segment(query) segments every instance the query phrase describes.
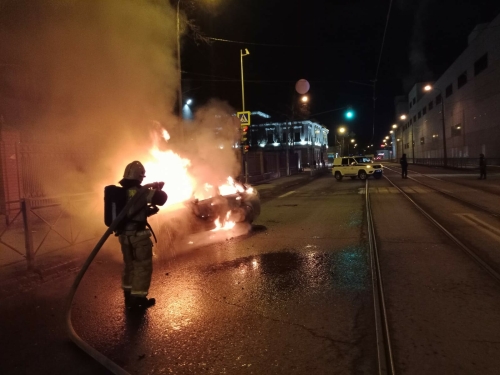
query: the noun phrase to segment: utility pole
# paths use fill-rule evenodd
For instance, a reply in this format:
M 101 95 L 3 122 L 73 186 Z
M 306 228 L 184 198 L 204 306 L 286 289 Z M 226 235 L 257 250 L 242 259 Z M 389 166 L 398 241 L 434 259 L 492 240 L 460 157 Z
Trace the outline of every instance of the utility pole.
M 240 58 L 241 76 L 242 98 L 242 110 L 244 113 L 245 109 L 245 105 L 244 86 L 244 80 L 243 61 L 243 57 L 249 55 L 249 51 L 245 47 L 245 50 L 240 50 Z M 248 184 L 248 157 L 244 150 L 244 148 L 240 146 L 242 154 L 243 166 L 245 178 L 245 183 Z M 240 127 L 240 133 L 241 131 L 241 125 Z
M 184 141 L 184 126 L 182 120 L 182 80 L 181 63 L 180 30 L 180 0 L 178 0 L 177 5 L 177 12 L 176 16 L 177 26 L 177 56 L 178 78 L 178 114 L 180 122 L 181 132 L 180 130 L 181 140 Z

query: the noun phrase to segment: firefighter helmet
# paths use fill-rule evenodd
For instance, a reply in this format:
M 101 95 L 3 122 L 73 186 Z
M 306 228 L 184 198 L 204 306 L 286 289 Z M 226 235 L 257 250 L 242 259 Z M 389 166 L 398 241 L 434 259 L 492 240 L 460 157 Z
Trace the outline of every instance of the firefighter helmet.
M 137 180 L 140 182 L 142 182 L 145 176 L 145 169 L 143 165 L 138 161 L 133 161 L 126 166 L 124 173 L 123 178 L 129 180 Z

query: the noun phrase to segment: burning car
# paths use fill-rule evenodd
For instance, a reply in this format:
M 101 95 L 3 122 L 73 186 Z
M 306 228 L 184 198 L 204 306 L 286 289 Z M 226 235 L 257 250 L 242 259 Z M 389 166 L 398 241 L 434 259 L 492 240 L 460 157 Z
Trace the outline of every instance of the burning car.
M 235 182 L 230 178 L 229 180 L 235 191 L 225 194 L 219 191 L 211 197 L 204 199 L 198 199 L 194 198 L 168 207 L 160 211 L 161 213 L 158 217 L 158 224 L 160 235 L 170 241 L 174 242 L 200 232 L 223 230 L 229 230 L 240 224 L 251 224 L 260 214 L 260 200 L 258 192 L 250 186 Z
M 170 136 L 165 129 L 152 134 L 154 145 L 149 151 L 149 155 L 141 157 L 146 171 L 145 183 L 160 181 L 164 182 L 163 190 L 167 193 L 168 199 L 165 205 L 160 209 L 158 214 L 152 216 L 149 220 L 156 232 L 159 247 L 166 246 L 171 243 L 180 241 L 189 243 L 188 237 L 198 233 L 215 232 L 225 232 L 231 237 L 247 233 L 251 223 L 260 215 L 260 201 L 258 191 L 248 185 L 238 182 L 231 177 L 227 177 L 227 171 L 238 165 L 237 149 L 230 147 L 217 149 L 217 153 L 213 150 L 203 158 L 198 158 L 192 154 L 190 159 L 176 152 L 168 147 L 159 147 L 159 143 L 169 141 Z M 198 240 L 204 237 L 209 238 L 200 234 Z M 227 168 L 221 168 L 224 163 Z M 223 235 L 216 238 L 222 239 Z

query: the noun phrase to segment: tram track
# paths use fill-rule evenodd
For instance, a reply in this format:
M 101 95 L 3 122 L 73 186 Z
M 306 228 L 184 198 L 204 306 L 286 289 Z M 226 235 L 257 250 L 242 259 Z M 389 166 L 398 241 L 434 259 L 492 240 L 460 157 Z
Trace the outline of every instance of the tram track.
M 441 223 L 436 218 L 413 199 L 399 186 L 390 178 L 386 175 L 383 177 L 406 198 L 411 204 L 443 233 L 449 238 L 485 271 L 498 282 L 500 282 L 500 274 L 491 264 L 478 254 L 472 247 L 467 245 L 456 236 Z M 492 216 L 496 219 L 500 219 L 499 215 L 481 206 L 477 205 L 436 188 L 421 182 L 413 178 L 412 180 L 460 203 L 465 206 L 470 207 Z
M 370 200 L 370 196 L 369 179 L 365 184 L 365 200 L 368 229 L 370 260 L 374 305 L 378 361 L 378 374 L 395 374 L 395 362 L 393 344 L 391 344 L 390 325 L 386 303 L 386 296 L 384 292 L 383 280 L 379 253 L 377 245 L 377 234 L 375 229 Z M 465 243 L 455 235 L 434 215 L 419 204 L 399 186 L 394 182 L 392 176 L 388 176 L 384 174 L 384 178 L 409 202 L 429 221 L 450 239 L 455 246 L 457 247 L 471 259 L 490 277 L 496 282 L 500 282 L 500 273 L 495 269 L 494 262 L 489 262 L 485 257 L 480 255 L 480 251 Z M 412 178 L 413 181 L 434 191 L 464 206 L 491 216 L 493 221 L 500 218 L 498 214 L 484 207 L 458 197 Z M 393 172 L 399 172 L 388 168 Z
M 439 189 L 434 186 L 425 183 L 410 176 L 407 178 L 419 184 L 435 191 L 445 196 L 470 207 L 476 209 L 480 210 L 496 218 L 500 218 L 500 213 L 491 210 L 483 206 L 467 200 L 461 198 L 447 191 Z M 427 178 L 439 181 L 444 181 L 440 179 L 417 172 L 412 172 L 414 173 Z M 386 169 L 396 173 L 400 173 L 400 172 L 389 167 L 383 167 Z M 458 186 L 463 186 L 453 182 L 446 181 L 448 183 L 452 183 Z M 490 194 L 498 195 L 492 192 L 486 192 Z M 467 187 L 471 189 L 477 190 L 476 188 Z M 387 177 L 385 174 L 384 176 L 386 179 Z
M 387 312 L 385 301 L 382 275 L 380 267 L 376 236 L 373 218 L 370 200 L 369 187 L 369 182 L 365 179 L 365 200 L 368 229 L 370 264 L 372 279 L 373 296 L 377 347 L 378 369 L 377 373 L 380 375 L 395 375 L 395 368 L 388 321 Z

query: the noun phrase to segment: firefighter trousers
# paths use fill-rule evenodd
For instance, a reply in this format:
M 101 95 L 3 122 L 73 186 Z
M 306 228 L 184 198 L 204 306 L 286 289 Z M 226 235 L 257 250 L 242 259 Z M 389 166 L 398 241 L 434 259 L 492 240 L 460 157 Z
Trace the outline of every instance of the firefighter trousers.
M 152 252 L 153 244 L 150 238 L 152 233 L 147 230 L 131 234 L 125 233 L 118 236 L 123 256 L 124 264 L 124 268 L 122 278 L 122 288 L 126 291 L 131 291 L 131 295 L 145 297 L 148 293 L 151 281 L 153 268 L 152 263 Z

